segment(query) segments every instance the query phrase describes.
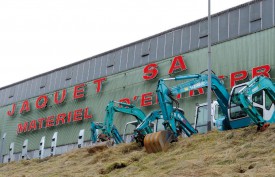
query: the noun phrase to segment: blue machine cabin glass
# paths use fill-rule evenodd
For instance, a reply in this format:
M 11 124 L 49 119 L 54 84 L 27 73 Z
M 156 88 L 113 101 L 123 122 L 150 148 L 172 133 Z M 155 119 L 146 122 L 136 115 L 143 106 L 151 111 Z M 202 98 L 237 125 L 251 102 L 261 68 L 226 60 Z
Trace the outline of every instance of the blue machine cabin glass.
M 206 133 L 207 131 L 208 113 L 207 115 L 208 111 L 207 110 L 207 105 L 202 105 L 204 106 L 199 106 L 197 112 L 196 123 L 197 121 L 196 125 L 196 129 L 197 129 L 199 133 Z
M 266 94 L 264 95 L 266 95 L 265 100 L 265 106 L 266 110 L 270 110 L 271 106 L 272 108 L 273 103 L 271 97 L 270 99 L 270 95 Z
M 233 119 L 237 119 L 242 118 L 247 116 L 247 114 L 243 111 L 242 111 L 241 107 L 235 104 L 231 98 L 230 100 L 230 118 Z M 233 94 L 237 93 L 242 89 L 246 86 L 245 85 L 242 85 L 235 87 L 231 93 Z

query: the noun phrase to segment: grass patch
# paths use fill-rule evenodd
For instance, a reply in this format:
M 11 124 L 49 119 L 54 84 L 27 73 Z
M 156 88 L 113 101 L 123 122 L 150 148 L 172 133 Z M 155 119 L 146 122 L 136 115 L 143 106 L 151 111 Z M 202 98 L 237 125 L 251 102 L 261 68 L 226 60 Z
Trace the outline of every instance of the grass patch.
M 91 176 L 95 177 L 110 176 L 114 177 L 129 176 L 133 177 L 154 176 L 203 176 L 274 176 L 275 172 L 275 125 L 271 125 L 265 132 L 257 132 L 255 126 L 223 132 L 214 131 L 203 135 L 195 135 L 189 138 L 179 138 L 178 142 L 172 143 L 167 152 L 160 152 L 153 154 L 147 154 L 144 149 L 135 143 L 118 145 L 113 147 L 102 146 L 103 144 L 97 146 L 75 150 L 59 156 L 49 157 L 42 159 L 23 160 L 19 162 L 13 162 L 4 164 L 0 164 L 0 176 L 9 176 L 9 177 L 26 175 L 26 177 L 37 176 L 45 177 L 52 176 L 61 176 L 76 177 Z
M 112 163 L 105 168 L 99 170 L 99 174 L 107 174 L 114 170 L 123 168 L 127 167 L 127 163 L 123 162 L 115 162 L 113 163 Z

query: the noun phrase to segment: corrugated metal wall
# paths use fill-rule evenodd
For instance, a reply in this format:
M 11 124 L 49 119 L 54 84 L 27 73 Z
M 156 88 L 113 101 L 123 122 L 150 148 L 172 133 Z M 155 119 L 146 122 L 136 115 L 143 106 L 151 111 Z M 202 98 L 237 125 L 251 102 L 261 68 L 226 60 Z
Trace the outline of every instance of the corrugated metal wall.
M 118 100 L 125 97 L 129 97 L 132 101 L 134 96 L 139 96 L 139 100 L 131 102 L 137 106 L 140 106 L 140 97 L 142 93 L 151 92 L 155 92 L 157 82 L 158 78 L 171 77 L 167 74 L 170 67 L 172 58 L 169 58 L 158 62 L 159 76 L 153 80 L 148 81 L 144 81 L 142 77 L 143 73 L 143 67 L 138 67 L 125 72 L 112 75 L 107 77 L 107 81 L 103 82 L 103 90 L 99 93 L 95 93 L 96 85 L 91 82 L 87 82 L 86 95 L 84 100 L 76 101 L 72 99 L 73 87 L 67 88 L 67 98 L 64 104 L 60 105 L 53 104 L 53 93 L 48 93 L 49 101 L 48 107 L 44 110 L 36 110 L 34 104 L 37 97 L 29 99 L 31 104 L 31 110 L 29 113 L 22 115 L 18 113 L 22 102 L 17 102 L 17 114 L 13 118 L 6 115 L 7 109 L 11 109 L 11 105 L 0 107 L 0 113 L 1 117 L 0 122 L 0 126 L 1 132 L 7 132 L 5 153 L 7 153 L 10 142 L 15 142 L 15 152 L 20 152 L 24 139 L 29 139 L 29 150 L 38 149 L 40 140 L 42 136 L 46 136 L 46 140 L 45 147 L 50 147 L 52 135 L 58 130 L 58 141 L 57 145 L 71 144 L 77 142 L 78 134 L 81 129 L 85 129 L 85 140 L 90 139 L 90 130 L 89 132 L 90 121 L 103 121 L 105 114 L 104 108 L 110 100 Z M 251 74 L 251 68 L 261 65 L 268 64 L 275 68 L 275 27 L 267 30 L 249 35 L 219 44 L 213 46 L 212 50 L 213 62 L 213 69 L 217 75 L 222 74 L 228 76 L 232 72 L 243 70 L 248 70 Z M 54 115 L 64 112 L 66 113 L 81 108 L 89 107 L 90 111 L 93 115 L 92 119 L 79 122 L 73 122 L 55 127 L 28 132 L 24 134 L 16 135 L 17 124 L 47 116 Z M 207 68 L 207 48 L 183 54 L 188 69 L 176 74 L 188 74 L 199 73 Z M 180 99 L 180 105 L 186 112 L 186 116 L 192 123 L 194 116 L 196 103 L 202 103 L 206 101 L 205 95 L 201 96 L 189 97 L 188 94 L 183 94 L 184 99 Z M 121 133 L 126 122 L 133 120 L 133 117 L 117 114 L 115 118 L 115 124 Z M 157 105 L 141 108 L 147 113 L 154 109 L 158 109 Z M 225 81 L 227 87 L 229 87 L 229 80 L 228 77 Z M 275 76 L 274 68 L 271 72 L 273 80 Z M 75 83 L 71 83 L 65 86 L 73 85 Z M 155 103 L 155 98 L 152 102 Z M 172 82 L 171 85 L 176 84 Z M 37 85 L 41 86 L 41 83 Z
M 119 48 L 84 60 L 76 63 L 26 80 L 0 89 L 0 106 L 6 105 L 43 94 L 48 93 L 77 84 L 93 80 L 102 77 L 125 71 L 153 62 L 162 60 L 180 54 L 189 52 L 206 47 L 207 43 L 207 19 L 205 18 L 167 31 L 131 44 Z M 212 19 L 212 44 L 219 43 L 245 35 L 275 26 L 275 16 L 274 12 L 275 6 L 274 0 L 256 0 L 225 11 L 214 15 Z

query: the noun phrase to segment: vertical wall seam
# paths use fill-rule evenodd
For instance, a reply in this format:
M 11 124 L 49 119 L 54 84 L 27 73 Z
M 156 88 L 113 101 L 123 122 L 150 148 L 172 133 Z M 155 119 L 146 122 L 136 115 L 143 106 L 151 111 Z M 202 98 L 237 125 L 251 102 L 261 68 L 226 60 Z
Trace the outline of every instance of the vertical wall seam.
M 164 35 L 164 55 L 162 59 L 165 58 L 166 58 L 166 37 L 167 33 L 165 34 Z
M 200 39 L 201 41 L 200 37 L 201 23 L 200 21 L 199 25 L 199 29 L 198 36 L 197 35 L 198 41 L 197 48 L 201 47 L 200 46 Z
M 174 51 L 174 47 L 175 35 L 175 31 L 173 31 L 172 34 L 173 37 L 172 40 L 173 38 L 172 43 L 172 53 L 171 51 L 172 56 L 174 56 L 173 52 L 174 53 L 173 49 Z
M 238 11 L 238 37 L 240 34 L 240 23 L 241 17 L 240 8 Z
M 220 16 L 218 16 L 218 43 L 220 40 L 220 36 L 219 32 L 220 30 L 220 26 L 219 22 L 220 20 Z
M 126 58 L 127 56 L 126 61 L 126 71 L 128 69 L 129 55 L 129 50 L 130 46 L 129 48 L 128 46 L 127 51 Z
M 250 15 L 251 9 L 251 5 L 249 5 L 248 10 L 248 14 L 249 14 L 248 18 L 249 22 L 249 33 L 251 33 L 251 24 L 250 20 L 251 22 Z
M 123 49 L 121 49 L 120 52 L 120 56 L 119 61 L 120 59 L 119 64 L 119 65 L 118 72 L 122 71 L 121 70 L 121 66 L 122 54 Z
M 134 55 L 133 60 L 132 67 L 134 67 L 135 61 L 136 56 L 135 58 L 136 50 L 136 45 L 138 44 L 135 44 L 134 51 L 133 57 Z
M 231 38 L 230 37 L 230 12 L 228 12 L 227 15 L 227 21 L 228 19 L 227 27 L 228 31 L 227 36 L 228 34 L 227 39 Z
M 182 37 L 183 33 L 183 28 L 181 28 L 180 37 L 181 40 L 180 45 L 180 52 L 181 54 L 183 50 L 182 47 L 182 39 L 183 35 Z
M 189 46 L 188 51 L 190 51 L 191 47 L 191 41 L 192 29 L 190 25 L 189 27 Z

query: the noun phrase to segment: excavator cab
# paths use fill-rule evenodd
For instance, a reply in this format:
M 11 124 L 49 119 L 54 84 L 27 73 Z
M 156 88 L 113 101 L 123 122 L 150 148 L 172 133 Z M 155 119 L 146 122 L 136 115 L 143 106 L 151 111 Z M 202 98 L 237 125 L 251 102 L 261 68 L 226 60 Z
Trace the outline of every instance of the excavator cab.
M 211 104 L 211 122 L 208 121 L 208 116 L 207 103 L 197 104 L 196 109 L 194 125 L 195 123 L 195 129 L 197 129 L 199 133 L 205 133 L 215 128 L 217 119 L 220 118 L 224 118 L 224 117 L 220 109 L 217 101 L 213 101 Z
M 242 128 L 240 127 L 245 127 L 253 123 L 253 121 L 248 117 L 247 113 L 243 110 L 242 109 L 239 105 L 235 104 L 233 98 L 232 100 L 232 96 L 236 94 L 246 87 L 246 83 L 242 83 L 244 84 L 237 85 L 233 87 L 230 94 L 228 111 L 228 115 L 230 123 L 230 125 L 232 128 L 233 129 Z M 251 100 L 251 98 L 248 99 Z
M 252 95 L 253 107 L 254 105 L 264 119 L 265 120 L 269 122 L 271 122 L 271 119 L 274 112 L 274 107 L 275 107 L 270 96 L 265 90 L 262 90 Z
M 133 135 L 131 130 L 137 129 L 136 128 L 139 124 L 139 122 L 137 121 L 130 121 L 132 122 L 127 122 L 125 125 L 123 133 L 123 139 L 125 143 L 129 143 L 135 141 L 134 139 L 134 135 Z M 163 123 L 163 119 L 156 119 L 156 120 L 152 122 L 151 121 L 149 127 L 154 131 L 152 132 L 156 132 L 159 131 L 164 130 L 162 123 Z
M 247 86 L 247 82 L 236 86 L 232 88 L 231 94 L 229 102 L 229 108 L 228 110 L 229 114 L 229 118 L 230 124 L 233 129 L 248 126 L 255 123 L 249 118 L 249 117 L 241 108 L 240 106 L 236 105 L 232 99 L 233 95 L 239 92 Z M 252 104 L 257 110 L 264 120 L 270 123 L 274 123 L 274 118 L 272 118 L 274 113 L 274 107 L 275 107 L 271 97 L 265 90 L 258 90 L 260 91 L 256 92 L 247 98 L 252 102 Z
M 217 103 L 213 102 L 211 106 L 213 119 L 213 124 L 217 129 L 222 131 L 230 129 L 235 129 L 248 126 L 255 123 L 254 122 L 239 104 L 236 104 L 233 99 L 235 95 L 236 95 L 246 88 L 248 84 L 245 83 L 234 86 L 231 91 L 230 96 L 228 103 L 228 121 L 226 118 L 222 112 L 221 112 Z M 270 123 L 275 123 L 274 116 L 274 108 L 275 108 L 273 99 L 269 92 L 265 89 L 259 89 L 256 87 L 259 91 L 256 91 L 252 94 L 247 97 L 251 102 L 251 107 L 253 106 L 264 120 Z M 207 103 L 202 103 L 204 104 L 199 104 L 196 108 L 195 124 L 195 128 L 201 133 L 209 131 L 210 129 L 207 123 Z M 230 126 L 225 126 L 228 125 Z
M 129 143 L 134 141 L 134 136 L 131 134 L 127 134 L 129 133 L 129 129 L 133 129 L 134 126 L 134 130 L 138 125 L 139 124 L 138 121 L 130 121 L 132 122 L 127 122 L 125 125 L 123 133 L 123 139 L 125 143 Z

